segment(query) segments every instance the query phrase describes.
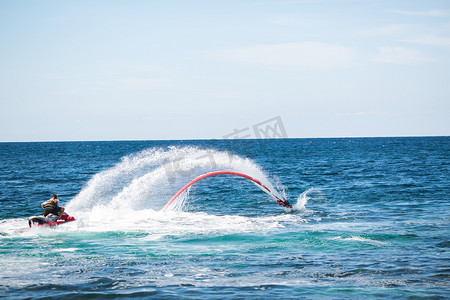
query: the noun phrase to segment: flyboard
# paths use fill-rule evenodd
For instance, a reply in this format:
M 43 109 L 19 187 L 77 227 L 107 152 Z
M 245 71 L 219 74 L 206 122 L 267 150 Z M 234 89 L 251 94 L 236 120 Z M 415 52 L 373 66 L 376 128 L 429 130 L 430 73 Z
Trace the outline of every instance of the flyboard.
M 277 204 L 288 208 L 292 208 L 291 204 L 285 198 L 281 198 L 278 196 L 266 186 L 258 180 L 248 175 L 242 173 L 231 171 L 216 171 L 214 172 L 206 173 L 194 179 L 178 191 L 166 204 L 162 209 L 162 211 L 166 211 L 167 209 L 181 193 L 195 183 L 203 179 L 211 176 L 222 175 L 233 175 L 242 177 L 248 179 L 252 181 L 261 188 L 273 197 L 275 198 Z
M 58 216 L 57 216 L 50 214 L 46 217 L 42 216 L 35 216 L 29 217 L 28 222 L 30 228 L 33 227 L 52 227 L 63 224 L 73 221 L 75 221 L 75 218 L 65 213 L 64 213 L 59 220 L 57 220 Z

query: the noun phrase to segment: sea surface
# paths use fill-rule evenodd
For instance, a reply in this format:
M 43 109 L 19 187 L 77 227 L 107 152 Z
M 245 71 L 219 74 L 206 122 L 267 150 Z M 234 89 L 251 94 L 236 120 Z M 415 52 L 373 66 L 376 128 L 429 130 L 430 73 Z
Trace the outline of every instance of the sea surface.
M 109 299 L 113 298 L 204 299 L 449 299 L 450 292 L 450 137 L 283 139 L 164 141 L 66 142 L 0 143 L 0 299 Z M 50 198 L 52 193 L 58 194 L 61 204 L 76 221 L 51 228 L 28 228 L 27 217 L 42 214 L 40 203 Z M 278 205 L 273 197 L 248 179 L 231 175 L 217 175 L 200 180 L 188 189 L 165 211 L 160 211 L 176 192 L 193 179 L 203 174 L 220 170 L 240 172 L 257 179 L 277 195 L 287 198 L 294 206 L 291 210 Z

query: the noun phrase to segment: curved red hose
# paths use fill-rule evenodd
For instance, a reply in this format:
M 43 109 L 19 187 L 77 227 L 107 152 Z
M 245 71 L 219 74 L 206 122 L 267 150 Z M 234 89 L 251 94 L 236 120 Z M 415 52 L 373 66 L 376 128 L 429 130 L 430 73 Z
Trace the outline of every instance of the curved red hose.
M 263 188 L 274 197 L 277 199 L 277 203 L 281 205 L 286 206 L 290 206 L 286 199 L 281 199 L 272 192 L 269 188 L 264 185 L 258 180 L 248 175 L 242 173 L 231 171 L 214 171 L 216 172 L 212 172 L 204 174 L 196 178 L 187 184 L 174 195 L 166 204 L 162 209 L 162 211 L 165 211 L 178 196 L 189 187 L 195 183 L 200 180 L 211 176 L 220 175 L 234 175 L 249 179 L 255 183 Z M 281 203 L 279 202 L 283 203 L 285 204 L 280 204 Z

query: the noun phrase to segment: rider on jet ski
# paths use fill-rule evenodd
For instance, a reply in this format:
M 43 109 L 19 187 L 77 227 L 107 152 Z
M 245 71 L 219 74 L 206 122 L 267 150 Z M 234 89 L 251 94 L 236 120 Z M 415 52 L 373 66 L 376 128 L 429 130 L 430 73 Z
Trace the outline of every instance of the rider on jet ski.
M 56 194 L 52 194 L 52 198 L 41 204 L 41 206 L 44 210 L 43 216 L 47 218 L 47 215 L 52 214 L 59 217 L 55 220 L 59 220 L 64 214 L 65 207 L 59 207 L 58 204 L 59 200 Z
M 52 198 L 47 201 L 42 203 L 41 206 L 44 210 L 43 215 L 39 216 L 32 216 L 28 218 L 28 223 L 29 227 L 38 226 L 54 226 L 68 222 L 75 221 L 74 217 L 68 215 L 65 211 L 64 207 L 60 207 L 58 204 L 59 200 L 56 194 L 52 194 Z

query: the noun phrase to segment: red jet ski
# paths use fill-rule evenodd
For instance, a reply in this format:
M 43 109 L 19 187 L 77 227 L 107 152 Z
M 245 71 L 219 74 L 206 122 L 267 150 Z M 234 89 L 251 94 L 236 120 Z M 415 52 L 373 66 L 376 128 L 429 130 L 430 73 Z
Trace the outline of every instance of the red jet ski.
M 42 216 L 35 216 L 29 217 L 28 222 L 30 228 L 33 227 L 51 227 L 59 225 L 73 221 L 75 221 L 75 218 L 65 213 L 64 213 L 61 218 L 57 221 L 58 216 L 51 214 L 47 215 L 46 217 Z

